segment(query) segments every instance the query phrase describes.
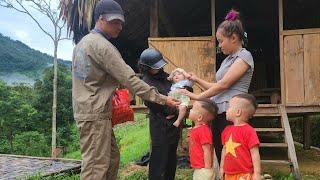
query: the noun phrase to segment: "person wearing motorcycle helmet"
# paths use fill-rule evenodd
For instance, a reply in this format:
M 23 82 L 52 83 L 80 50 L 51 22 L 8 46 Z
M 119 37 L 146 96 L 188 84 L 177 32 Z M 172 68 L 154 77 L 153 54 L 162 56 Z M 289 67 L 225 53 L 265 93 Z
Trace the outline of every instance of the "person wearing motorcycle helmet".
M 145 105 L 148 107 L 150 116 L 149 119 L 150 123 L 149 124 L 151 140 L 151 152 L 149 164 L 149 176 L 148 174 L 150 180 L 173 180 L 175 176 L 177 161 L 177 154 L 176 154 L 179 138 L 179 129 L 172 125 L 177 117 L 177 112 L 176 108 L 172 108 L 168 106 L 164 105 L 160 105 L 149 101 L 145 101 Z M 159 93 L 167 96 L 169 91 L 172 84 L 168 79 L 169 74 L 164 71 L 163 68 L 168 63 L 163 57 L 161 53 L 157 50 L 152 48 L 148 48 L 142 52 L 139 61 L 139 66 L 143 75 L 141 79 L 151 86 L 156 87 Z M 168 120 L 167 117 L 172 117 Z
M 175 106 L 180 103 L 171 98 L 160 94 L 155 88 L 148 85 L 136 76 L 134 71 L 123 60 L 118 50 L 109 42 L 110 38 L 116 38 L 122 29 L 122 25 L 124 21 L 123 11 L 120 5 L 116 2 L 112 0 L 99 0 L 94 11 L 95 27 L 89 34 L 83 37 L 75 47 L 73 52 L 72 67 L 72 86 L 73 115 L 80 133 L 80 146 L 82 158 L 82 163 L 80 179 L 89 179 L 100 180 L 105 179 L 112 180 L 116 180 L 119 167 L 119 150 L 117 146 L 111 122 L 112 116 L 112 99 L 115 89 L 121 85 L 127 88 L 133 94 L 135 94 L 148 101 L 164 105 Z
M 144 69 L 147 70 L 159 70 L 165 66 L 167 64 L 168 64 L 166 60 L 165 61 L 161 53 L 157 50 L 152 48 L 148 48 L 141 53 L 139 62 L 139 66 Z

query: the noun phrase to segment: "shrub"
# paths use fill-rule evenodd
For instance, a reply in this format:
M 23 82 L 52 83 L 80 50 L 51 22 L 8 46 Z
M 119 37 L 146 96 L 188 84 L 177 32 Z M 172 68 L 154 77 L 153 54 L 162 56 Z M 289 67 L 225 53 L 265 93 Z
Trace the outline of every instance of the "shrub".
M 50 156 L 50 148 L 47 143 L 43 134 L 41 134 L 36 131 L 27 131 L 29 132 L 24 132 L 15 136 L 13 141 L 14 153 L 16 154 L 32 156 L 39 156 L 37 157 L 44 156 Z
M 10 146 L 8 142 L 9 141 L 4 140 L 6 139 L 1 139 L 0 142 L 0 153 L 5 153 L 3 154 L 10 153 Z

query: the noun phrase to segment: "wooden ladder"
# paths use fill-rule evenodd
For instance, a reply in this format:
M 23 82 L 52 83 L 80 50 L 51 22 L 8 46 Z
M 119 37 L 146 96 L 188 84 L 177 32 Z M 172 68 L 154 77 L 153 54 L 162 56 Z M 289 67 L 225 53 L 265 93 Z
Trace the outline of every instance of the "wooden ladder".
M 287 148 L 288 152 L 288 160 L 262 160 L 261 159 L 262 163 L 268 164 L 271 163 L 282 164 L 286 164 L 290 166 L 291 170 L 294 175 L 295 179 L 301 179 L 298 163 L 292 135 L 289 122 L 288 117 L 285 106 L 284 105 L 276 104 L 267 104 L 265 105 L 259 105 L 258 109 L 254 116 L 255 117 L 263 118 L 264 117 L 277 117 L 279 118 L 281 122 L 280 127 L 276 128 L 255 128 L 255 129 L 259 135 L 259 132 L 273 132 L 284 133 L 284 142 L 278 143 L 262 143 L 260 144 L 260 148 L 270 147 L 275 148 Z

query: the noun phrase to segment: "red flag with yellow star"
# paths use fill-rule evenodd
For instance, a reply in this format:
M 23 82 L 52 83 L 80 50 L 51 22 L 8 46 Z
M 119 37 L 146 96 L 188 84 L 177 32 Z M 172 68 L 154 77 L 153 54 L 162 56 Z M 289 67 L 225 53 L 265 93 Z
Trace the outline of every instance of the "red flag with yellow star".
M 227 126 L 224 130 L 221 137 L 222 139 L 222 144 L 226 147 L 226 152 L 224 164 L 224 172 L 227 174 L 251 173 L 253 173 L 253 165 L 251 156 L 250 149 L 259 144 L 259 140 L 254 128 L 247 124 L 240 126 Z

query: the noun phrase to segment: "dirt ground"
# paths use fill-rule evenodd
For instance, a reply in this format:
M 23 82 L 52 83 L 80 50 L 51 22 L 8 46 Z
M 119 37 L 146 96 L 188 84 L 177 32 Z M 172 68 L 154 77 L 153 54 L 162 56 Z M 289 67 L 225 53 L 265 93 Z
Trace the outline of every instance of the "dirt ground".
M 320 180 L 320 151 L 312 149 L 308 150 L 304 150 L 301 146 L 296 146 L 296 149 L 298 161 L 300 172 L 302 176 L 302 179 L 309 180 Z M 263 167 L 263 171 L 272 174 L 280 174 L 278 173 L 285 174 L 289 174 L 291 169 L 287 166 L 270 164 L 271 165 L 264 165 Z

